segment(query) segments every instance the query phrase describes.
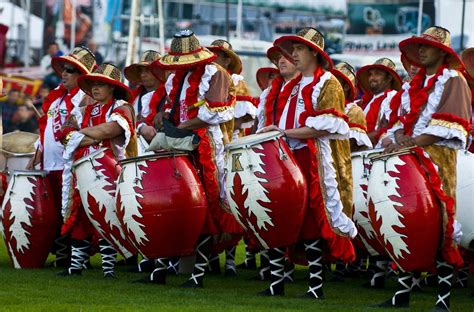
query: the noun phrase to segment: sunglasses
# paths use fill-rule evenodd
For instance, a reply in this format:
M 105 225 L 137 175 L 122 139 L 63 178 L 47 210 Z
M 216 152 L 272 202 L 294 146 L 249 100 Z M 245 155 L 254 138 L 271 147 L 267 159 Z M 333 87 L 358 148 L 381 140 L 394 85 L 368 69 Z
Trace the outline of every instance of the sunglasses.
M 80 74 L 80 71 L 73 67 L 64 66 L 62 70 L 63 72 L 65 71 L 67 73 L 72 74 L 76 73 Z

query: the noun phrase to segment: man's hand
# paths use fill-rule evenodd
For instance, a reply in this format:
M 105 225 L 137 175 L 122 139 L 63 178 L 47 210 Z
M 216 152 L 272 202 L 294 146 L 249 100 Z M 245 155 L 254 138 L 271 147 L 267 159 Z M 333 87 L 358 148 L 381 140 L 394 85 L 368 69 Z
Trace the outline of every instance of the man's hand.
M 34 170 L 36 165 L 40 163 L 42 155 L 41 149 L 40 151 L 38 148 L 38 150 L 32 158 L 31 157 L 25 169 L 28 170 Z
M 154 118 L 153 124 L 158 130 L 163 128 L 163 118 L 168 119 L 169 119 L 169 113 L 162 112 L 158 112 Z
M 140 127 L 139 134 L 142 135 L 147 142 L 151 142 L 152 138 L 153 139 L 157 132 L 155 128 L 147 125 L 144 125 Z
M 275 125 L 269 125 L 271 126 L 267 126 L 262 128 L 258 131 L 256 132 L 259 133 L 263 133 L 273 131 L 277 131 L 282 132 L 283 130 L 279 128 Z
M 393 144 L 392 140 L 388 137 L 384 138 L 381 142 L 381 147 L 385 147 L 384 148 L 389 146 L 389 145 Z
M 384 149 L 383 154 L 388 154 L 396 152 L 401 149 L 403 148 L 403 146 L 393 143 L 392 143 Z

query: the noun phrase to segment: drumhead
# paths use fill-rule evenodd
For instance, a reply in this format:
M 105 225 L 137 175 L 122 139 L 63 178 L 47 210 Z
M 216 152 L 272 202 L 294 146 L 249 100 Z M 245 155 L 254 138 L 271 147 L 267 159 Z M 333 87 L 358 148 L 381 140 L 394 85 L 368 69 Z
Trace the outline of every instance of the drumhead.
M 30 133 L 28 132 L 18 131 L 16 132 L 8 133 L 2 136 L 2 144 L 0 150 L 7 155 L 7 157 L 11 155 L 16 156 L 20 156 L 25 155 L 30 156 L 34 155 L 35 151 L 35 143 L 38 139 L 38 134 Z
M 128 158 L 120 161 L 120 164 L 123 165 L 136 162 L 154 159 L 166 158 L 177 157 L 187 156 L 189 154 L 188 153 L 180 151 L 160 151 L 154 153 L 156 154 L 152 154 L 135 157 Z
M 13 176 L 40 176 L 45 177 L 48 173 L 48 171 L 40 170 L 16 170 L 13 172 Z
M 278 138 L 282 136 L 282 133 L 278 131 L 271 131 L 270 132 L 260 133 L 258 134 L 254 134 L 242 137 L 235 140 L 226 145 L 225 149 L 227 150 L 231 150 L 240 148 L 244 147 L 248 147 Z
M 98 155 L 104 152 L 110 148 L 105 147 L 105 148 L 103 147 L 87 155 L 82 157 L 76 161 L 74 162 L 73 167 L 76 167 L 81 164 L 89 160 L 89 159 L 93 159 Z
M 373 157 L 379 155 L 383 152 L 384 148 L 380 148 L 376 149 L 373 149 L 361 151 L 351 153 L 351 158 L 364 157 L 369 157 L 367 158 Z
M 404 148 L 400 150 L 399 151 L 387 154 L 384 154 L 370 155 L 368 158 L 372 161 L 382 160 L 387 159 L 393 156 L 405 155 L 408 154 L 413 153 L 413 149 L 411 148 Z

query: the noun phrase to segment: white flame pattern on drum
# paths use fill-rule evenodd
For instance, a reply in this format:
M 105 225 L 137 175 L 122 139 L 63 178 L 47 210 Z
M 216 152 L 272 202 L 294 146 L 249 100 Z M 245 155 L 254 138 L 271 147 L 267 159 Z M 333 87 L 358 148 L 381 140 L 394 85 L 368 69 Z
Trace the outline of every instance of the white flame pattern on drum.
M 85 187 L 86 188 L 78 187 L 80 195 L 84 208 L 89 216 L 93 215 L 88 202 L 88 193 L 92 196 L 97 203 L 99 211 L 105 210 L 104 219 L 106 223 L 110 225 L 110 228 L 116 227 L 119 229 L 121 235 L 124 238 L 121 228 L 118 228 L 115 222 L 116 216 L 114 209 L 107 209 L 107 205 L 113 205 L 110 207 L 115 207 L 115 188 L 110 188 L 113 184 L 107 181 L 108 177 L 103 173 L 107 170 L 101 166 L 103 165 L 96 160 L 102 158 L 105 154 L 103 153 L 96 158 L 92 159 L 93 167 L 86 171 L 88 180 L 83 182 Z M 94 218 L 89 218 L 96 229 L 100 232 L 101 236 L 106 237 L 104 230 Z M 118 246 L 122 247 L 121 243 L 112 235 L 108 235 L 114 242 Z M 110 187 L 109 192 L 105 189 Z M 90 162 L 86 163 L 90 165 Z
M 243 171 L 235 172 L 228 170 L 228 175 L 227 179 L 228 183 L 228 191 L 231 196 L 228 196 L 229 204 L 234 216 L 238 216 L 238 220 L 241 225 L 241 215 L 235 202 L 232 198 L 232 195 L 235 195 L 234 190 L 234 179 L 235 175 L 239 175 L 242 182 L 242 193 L 247 192 L 247 197 L 244 202 L 244 206 L 248 211 L 248 217 L 252 214 L 256 217 L 258 230 L 262 229 L 267 230 L 267 225 L 274 226 L 271 218 L 268 213 L 272 210 L 265 207 L 260 203 L 270 203 L 271 201 L 267 195 L 268 192 L 262 184 L 268 182 L 268 179 L 257 177 L 255 173 L 266 174 L 265 170 L 263 168 L 264 163 L 261 157 L 265 154 L 256 152 L 255 149 L 263 149 L 262 145 L 256 145 L 246 150 L 239 159 L 243 169 Z M 249 223 L 249 226 L 263 247 L 268 246 L 260 236 L 253 224 Z
M 32 235 L 25 229 L 25 225 L 31 227 L 32 227 L 30 210 L 34 210 L 34 207 L 26 203 L 26 199 L 33 201 L 34 187 L 35 183 L 30 181 L 30 179 L 36 182 L 36 178 L 32 177 L 21 176 L 19 177 L 13 177 L 7 190 L 2 207 L 2 212 L 5 208 L 5 204 L 9 202 L 11 215 L 9 220 L 12 222 L 9 228 L 11 239 L 15 239 L 16 243 L 16 251 L 24 254 L 24 249 L 29 249 L 30 245 L 29 235 Z M 17 267 L 17 262 L 11 246 L 9 246 L 15 266 Z M 15 190 L 13 193 L 11 190 L 14 182 Z
M 374 205 L 376 217 L 377 221 L 381 220 L 380 232 L 384 238 L 384 244 L 391 243 L 393 254 L 396 258 L 403 258 L 402 251 L 409 253 L 408 246 L 404 240 L 407 236 L 396 231 L 393 227 L 405 228 L 405 225 L 402 223 L 403 215 L 396 209 L 403 204 L 393 201 L 390 197 L 401 197 L 397 190 L 400 179 L 397 174 L 394 178 L 393 173 L 400 173 L 396 166 L 402 166 L 407 165 L 400 157 L 392 157 L 387 160 L 375 162 L 373 166 L 384 166 L 383 162 L 385 161 L 386 173 L 381 170 L 382 174 L 378 176 L 374 179 L 372 175 L 369 179 L 369 189 L 378 190 L 375 192 L 369 192 L 369 199 Z M 390 172 L 393 176 L 388 176 Z M 385 188 L 382 192 L 380 188 Z M 373 173 L 374 167 L 371 168 Z
M 140 211 L 142 207 L 138 200 L 139 198 L 143 198 L 142 194 L 135 190 L 136 186 L 143 191 L 142 180 L 146 172 L 140 168 L 147 168 L 148 166 L 146 161 L 139 161 L 139 162 L 127 164 L 123 166 L 120 179 L 117 185 L 117 195 L 120 194 L 120 208 L 123 212 L 123 221 L 126 229 L 132 233 L 135 237 L 134 242 L 140 245 L 143 245 L 150 240 L 146 237 L 146 233 L 142 230 L 145 226 L 139 222 L 137 222 L 134 218 L 142 219 L 143 217 Z

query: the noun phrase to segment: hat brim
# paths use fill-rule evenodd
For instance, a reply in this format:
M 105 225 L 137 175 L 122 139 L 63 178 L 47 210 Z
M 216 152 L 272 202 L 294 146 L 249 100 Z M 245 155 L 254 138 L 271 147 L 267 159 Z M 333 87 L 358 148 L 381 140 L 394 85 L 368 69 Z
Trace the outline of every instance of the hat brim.
M 324 69 L 329 70 L 333 69 L 334 65 L 331 59 L 327 53 L 314 43 L 302 37 L 294 35 L 286 35 L 288 36 L 283 36 L 275 40 L 274 45 L 280 48 L 285 57 L 294 62 L 292 57 L 293 47 L 293 43 L 297 42 L 304 44 L 310 48 L 318 53 L 321 57 L 322 65 Z
M 232 50 L 219 46 L 208 46 L 207 48 L 214 53 L 218 51 L 221 51 L 225 53 L 231 58 L 231 62 L 229 66 L 229 69 L 232 74 L 240 74 L 242 71 L 242 62 L 239 56 Z
M 444 51 L 448 54 L 447 59 L 447 64 L 449 68 L 461 70 L 463 67 L 461 60 L 453 49 L 444 45 L 444 44 L 431 40 L 424 38 L 415 36 L 404 40 L 399 43 L 400 50 L 406 57 L 409 62 L 414 65 L 421 68 L 424 67 L 421 62 L 419 58 L 419 54 L 418 50 L 420 45 L 429 45 Z
M 141 63 L 132 64 L 128 66 L 124 69 L 124 75 L 126 79 L 136 85 L 141 83 L 141 76 L 140 78 L 142 68 L 148 68 L 153 75 L 157 79 L 161 82 L 165 82 L 166 76 L 166 74 L 164 70 L 155 68 L 154 70 L 151 66 L 152 62 L 139 62 Z
M 270 76 L 272 73 L 278 76 L 280 73 L 278 69 L 277 68 L 269 67 L 265 67 L 257 70 L 256 75 L 256 80 L 258 85 L 262 91 L 268 88 L 269 84 Z
M 470 48 L 469 48 L 463 51 L 461 55 L 461 59 L 464 64 L 465 69 L 469 75 L 470 77 L 474 79 L 474 47 Z
M 338 69 L 334 68 L 331 72 L 336 78 L 340 78 L 341 79 L 350 86 L 351 90 L 351 95 L 349 99 L 346 100 L 348 100 L 351 102 L 352 102 L 356 99 L 357 93 L 356 87 L 349 78 L 340 71 Z
M 268 49 L 266 54 L 268 59 L 275 65 L 278 66 L 278 63 L 280 58 L 282 54 L 282 52 L 280 48 L 276 46 L 273 46 Z
M 73 66 L 78 69 L 81 73 L 82 74 L 89 74 L 90 72 L 83 64 L 73 57 L 72 57 L 68 55 L 65 55 L 61 56 L 53 57 L 51 61 L 51 65 L 56 73 L 57 75 L 61 76 L 62 74 L 64 64 L 68 64 Z
M 108 84 L 114 86 L 114 98 L 118 100 L 122 100 L 129 101 L 131 97 L 131 93 L 129 88 L 124 84 L 120 82 L 102 74 L 95 73 L 91 73 L 84 76 L 79 77 L 78 82 L 79 87 L 88 95 L 93 98 L 92 91 L 93 84 L 96 82 L 100 82 Z
M 392 83 L 391 88 L 397 91 L 401 90 L 402 81 L 399 75 L 392 69 L 384 65 L 378 64 L 374 64 L 368 65 L 362 67 L 357 71 L 356 76 L 357 86 L 365 93 L 371 93 L 370 89 L 368 79 L 369 70 L 373 69 L 377 69 L 384 70 L 392 76 Z
M 168 53 L 158 60 L 152 63 L 151 67 L 157 66 L 163 69 L 168 70 L 172 70 L 189 69 L 208 64 L 215 60 L 218 56 L 206 48 L 203 48 L 193 53 L 179 54 L 175 54 L 175 55 Z

